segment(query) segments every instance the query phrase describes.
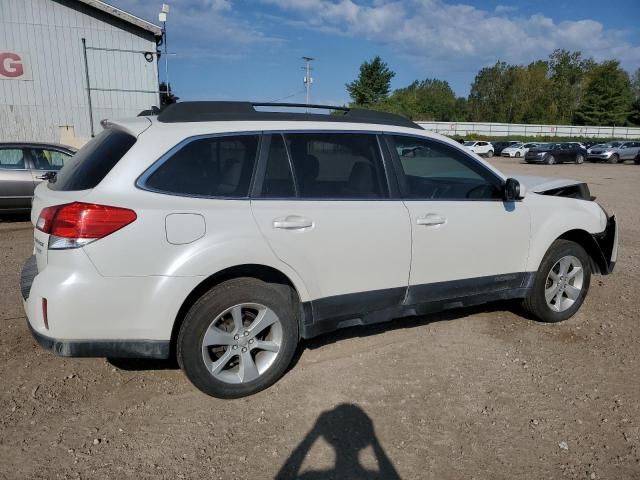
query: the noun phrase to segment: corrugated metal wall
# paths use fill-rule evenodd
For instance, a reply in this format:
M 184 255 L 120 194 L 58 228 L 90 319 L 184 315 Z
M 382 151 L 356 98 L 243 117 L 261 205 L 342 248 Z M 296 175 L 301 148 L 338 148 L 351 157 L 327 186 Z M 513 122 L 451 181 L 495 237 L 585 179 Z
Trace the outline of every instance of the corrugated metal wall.
M 86 38 L 87 46 L 155 52 L 156 48 L 152 33 L 143 33 L 119 20 L 110 21 L 108 16 L 78 3 L 76 8 L 70 8 L 71 2 L 48 0 L 0 0 L 0 51 L 14 51 L 24 54 L 31 80 L 0 80 L 0 141 L 19 140 L 62 141 L 65 127 L 71 127 L 81 142 L 90 137 L 90 128 L 83 53 L 81 38 Z M 158 91 L 156 55 L 152 62 L 147 62 L 141 53 L 89 51 L 87 51 L 91 86 L 101 88 Z M 104 92 L 93 91 L 92 95 L 94 126 L 96 133 L 101 130 L 100 119 L 134 116 L 142 110 L 158 104 L 158 93 Z

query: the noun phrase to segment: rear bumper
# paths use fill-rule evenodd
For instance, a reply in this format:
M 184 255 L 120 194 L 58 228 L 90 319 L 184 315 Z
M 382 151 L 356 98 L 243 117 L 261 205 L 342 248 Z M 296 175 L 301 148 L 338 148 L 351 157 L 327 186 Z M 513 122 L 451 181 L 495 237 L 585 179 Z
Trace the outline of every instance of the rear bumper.
M 52 338 L 35 331 L 29 322 L 27 322 L 31 333 L 38 344 L 43 348 L 63 357 L 100 357 L 123 358 L 144 358 L 165 359 L 169 357 L 170 351 L 170 342 L 150 340 L 144 341 L 111 340 L 81 341 L 69 341 Z
M 65 357 L 164 358 L 170 356 L 170 338 L 179 302 L 172 294 L 185 297 L 198 281 L 192 278 L 157 278 L 151 277 L 137 278 L 103 277 L 79 266 L 62 271 L 50 265 L 38 274 L 35 257 L 30 257 L 23 266 L 20 282 L 23 304 L 30 332 L 41 347 Z M 44 321 L 42 298 L 47 298 L 48 325 Z

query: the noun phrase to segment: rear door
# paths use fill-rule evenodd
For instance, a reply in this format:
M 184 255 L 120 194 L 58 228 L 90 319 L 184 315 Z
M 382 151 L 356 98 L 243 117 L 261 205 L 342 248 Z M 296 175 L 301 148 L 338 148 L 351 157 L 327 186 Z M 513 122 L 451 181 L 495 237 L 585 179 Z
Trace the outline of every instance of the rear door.
M 411 232 L 407 212 L 401 200 L 391 198 L 378 136 L 370 133 L 330 132 L 316 133 L 265 134 L 252 203 L 252 211 L 262 233 L 277 256 L 295 270 L 305 282 L 312 300 L 315 321 L 352 317 L 401 304 L 405 294 L 409 277 Z
M 17 210 L 28 210 L 31 206 L 31 200 L 33 195 L 34 185 L 31 174 L 28 168 L 29 162 L 29 154 L 28 149 L 19 147 L 11 147 L 9 148 L 0 148 L 0 209 Z

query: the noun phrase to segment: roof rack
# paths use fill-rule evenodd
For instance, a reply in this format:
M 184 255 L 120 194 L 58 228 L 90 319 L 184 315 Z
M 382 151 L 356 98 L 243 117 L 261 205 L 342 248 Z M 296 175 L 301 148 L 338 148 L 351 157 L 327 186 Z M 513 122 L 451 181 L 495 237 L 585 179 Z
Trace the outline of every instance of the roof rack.
M 158 116 L 158 121 L 165 123 L 217 121 L 309 121 L 363 123 L 398 126 L 417 129 L 423 129 L 419 125 L 408 119 L 399 115 L 383 112 L 338 106 L 291 103 L 215 101 L 191 101 L 187 102 L 179 102 L 168 106 L 161 111 Z M 256 107 L 295 108 L 300 108 L 318 110 L 331 110 L 337 114 L 325 114 L 301 112 L 275 111 L 267 111 L 257 110 Z

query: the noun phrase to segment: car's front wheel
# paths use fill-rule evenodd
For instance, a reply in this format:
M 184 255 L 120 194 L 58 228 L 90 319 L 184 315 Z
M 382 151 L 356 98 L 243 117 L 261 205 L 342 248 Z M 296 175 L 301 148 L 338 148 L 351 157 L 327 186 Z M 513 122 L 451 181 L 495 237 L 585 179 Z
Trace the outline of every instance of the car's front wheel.
M 619 155 L 617 154 L 612 154 L 608 161 L 609 163 L 613 164 L 617 164 L 619 161 Z
M 554 156 L 552 155 L 548 155 L 548 157 L 546 159 L 546 164 L 550 165 L 555 164 L 556 164 L 556 160 Z
M 537 319 L 544 322 L 557 322 L 565 320 L 574 315 L 583 303 L 590 284 L 591 273 L 590 258 L 582 246 L 569 240 L 559 239 L 554 242 L 545 255 L 536 276 L 533 287 L 523 302 L 524 309 Z
M 580 164 L 584 163 L 585 158 L 583 157 L 585 156 L 579 153 L 576 157 L 576 164 Z
M 186 375 L 195 386 L 206 394 L 221 398 L 235 398 L 253 394 L 268 387 L 277 381 L 289 365 L 294 355 L 298 341 L 298 316 L 290 288 L 251 278 L 238 278 L 221 283 L 207 292 L 190 308 L 180 329 L 177 341 L 177 358 Z
M 516 152 L 515 155 L 516 158 L 520 158 L 521 156 L 520 152 Z

